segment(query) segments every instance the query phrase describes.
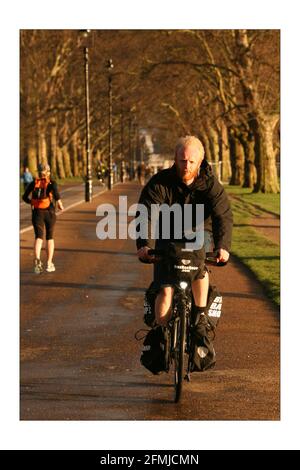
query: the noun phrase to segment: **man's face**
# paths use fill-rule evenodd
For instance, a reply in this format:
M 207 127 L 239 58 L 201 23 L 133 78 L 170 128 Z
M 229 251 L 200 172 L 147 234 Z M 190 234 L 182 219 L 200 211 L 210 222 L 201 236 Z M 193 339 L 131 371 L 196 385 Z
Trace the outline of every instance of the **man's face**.
M 193 182 L 193 181 L 198 175 L 199 168 L 203 159 L 203 157 L 200 152 L 199 148 L 194 145 L 189 145 L 180 151 L 179 151 L 176 157 L 175 162 L 178 174 L 184 183 L 189 184 Z

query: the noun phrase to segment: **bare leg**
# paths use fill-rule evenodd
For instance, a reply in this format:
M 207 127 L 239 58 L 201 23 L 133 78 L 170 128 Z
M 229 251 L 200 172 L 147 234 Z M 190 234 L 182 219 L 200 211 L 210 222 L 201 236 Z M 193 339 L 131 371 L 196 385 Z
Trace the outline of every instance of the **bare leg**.
M 207 304 L 207 300 L 209 284 L 209 277 L 207 271 L 204 278 L 195 280 L 192 284 L 192 289 L 194 300 L 195 305 L 199 307 L 205 307 Z
M 155 303 L 155 312 L 156 322 L 158 325 L 165 326 L 171 317 L 171 310 L 174 288 L 172 287 L 163 287 L 159 292 L 156 298 Z
M 40 260 L 41 252 L 43 241 L 44 240 L 40 238 L 36 238 L 34 244 L 34 251 L 35 259 L 36 259 Z
M 47 240 L 47 261 L 48 263 L 52 263 L 52 261 L 54 253 L 54 239 L 49 239 L 51 240 Z

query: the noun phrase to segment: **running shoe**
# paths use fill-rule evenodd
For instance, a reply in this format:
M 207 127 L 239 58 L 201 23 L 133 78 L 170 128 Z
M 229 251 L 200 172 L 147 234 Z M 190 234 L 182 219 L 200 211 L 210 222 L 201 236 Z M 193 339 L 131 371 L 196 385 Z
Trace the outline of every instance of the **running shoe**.
M 41 260 L 37 259 L 35 259 L 34 266 L 34 272 L 37 274 L 39 274 L 43 272 L 43 266 Z
M 53 262 L 48 263 L 50 262 L 47 263 L 46 271 L 49 272 L 54 272 L 55 270 L 55 264 L 54 266 Z

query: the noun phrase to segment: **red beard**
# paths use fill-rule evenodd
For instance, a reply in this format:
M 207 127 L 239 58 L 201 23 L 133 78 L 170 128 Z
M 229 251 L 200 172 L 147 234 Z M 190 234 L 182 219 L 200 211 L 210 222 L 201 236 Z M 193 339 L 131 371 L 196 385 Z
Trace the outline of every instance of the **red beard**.
M 179 170 L 177 167 L 177 171 L 179 176 L 182 180 L 184 182 L 194 179 L 198 176 L 198 169 L 197 169 L 193 171 L 189 171 L 189 172 L 183 170 Z

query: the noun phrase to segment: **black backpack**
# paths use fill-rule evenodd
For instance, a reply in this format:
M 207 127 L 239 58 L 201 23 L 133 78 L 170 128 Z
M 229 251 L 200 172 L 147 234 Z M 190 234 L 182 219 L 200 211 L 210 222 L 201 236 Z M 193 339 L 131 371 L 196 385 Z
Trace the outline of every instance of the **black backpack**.
M 156 375 L 163 371 L 168 371 L 169 367 L 168 350 L 169 352 L 169 340 L 168 329 L 160 327 L 156 327 L 148 331 L 143 343 L 142 353 L 141 356 L 140 361 L 143 366 Z

